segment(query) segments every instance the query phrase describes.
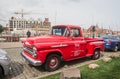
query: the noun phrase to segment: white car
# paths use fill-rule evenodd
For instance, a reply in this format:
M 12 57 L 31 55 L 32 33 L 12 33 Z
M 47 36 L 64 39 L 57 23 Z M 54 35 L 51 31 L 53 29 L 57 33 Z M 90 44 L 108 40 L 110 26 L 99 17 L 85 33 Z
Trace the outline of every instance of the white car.
M 7 75 L 9 72 L 11 68 L 11 61 L 9 57 L 7 56 L 7 52 L 1 49 L 0 50 L 0 79 L 5 75 Z

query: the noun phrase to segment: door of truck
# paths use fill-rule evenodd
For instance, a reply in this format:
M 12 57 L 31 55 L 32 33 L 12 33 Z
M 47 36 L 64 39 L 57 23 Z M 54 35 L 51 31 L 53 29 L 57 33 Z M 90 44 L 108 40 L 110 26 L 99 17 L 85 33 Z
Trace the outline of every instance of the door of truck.
M 79 58 L 85 56 L 86 52 L 86 43 L 80 33 L 80 28 L 71 28 L 70 31 L 71 31 L 71 35 L 73 47 L 73 50 L 70 52 L 73 54 L 73 58 Z

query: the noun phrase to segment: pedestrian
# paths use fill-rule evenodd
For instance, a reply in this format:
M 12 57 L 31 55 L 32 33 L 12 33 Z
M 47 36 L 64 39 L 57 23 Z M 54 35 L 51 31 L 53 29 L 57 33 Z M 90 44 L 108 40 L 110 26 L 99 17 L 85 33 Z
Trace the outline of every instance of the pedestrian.
M 27 33 L 27 37 L 30 37 L 31 33 L 28 29 Z

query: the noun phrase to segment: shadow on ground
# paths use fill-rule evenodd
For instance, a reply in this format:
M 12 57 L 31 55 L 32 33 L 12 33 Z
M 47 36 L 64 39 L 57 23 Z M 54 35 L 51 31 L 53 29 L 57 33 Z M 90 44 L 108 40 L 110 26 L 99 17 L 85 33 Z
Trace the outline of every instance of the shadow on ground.
M 83 63 L 87 61 L 91 61 L 91 58 L 90 57 L 86 57 L 84 58 L 73 60 L 68 62 L 67 60 L 67 62 L 63 61 L 62 60 L 61 65 L 59 69 L 58 70 L 65 68 L 69 68 L 71 66 L 75 66 L 75 65 Z M 36 66 L 28 65 L 32 67 L 33 67 L 42 72 L 48 72 L 46 71 L 45 70 L 43 66 L 39 66 L 35 67 Z
M 4 76 L 4 78 L 2 79 L 12 79 L 12 78 L 17 76 L 21 74 L 22 72 L 23 74 L 24 67 L 23 69 L 23 65 L 17 62 L 12 62 L 11 65 L 11 69 L 8 75 Z

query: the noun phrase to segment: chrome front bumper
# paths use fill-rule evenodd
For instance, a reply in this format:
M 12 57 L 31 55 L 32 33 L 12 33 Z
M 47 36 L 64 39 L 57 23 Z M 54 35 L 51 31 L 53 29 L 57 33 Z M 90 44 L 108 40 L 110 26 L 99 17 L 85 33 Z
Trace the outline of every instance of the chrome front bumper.
M 38 66 L 42 65 L 42 62 L 31 58 L 24 54 L 24 52 L 21 52 L 21 56 L 27 61 L 34 66 Z

